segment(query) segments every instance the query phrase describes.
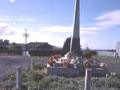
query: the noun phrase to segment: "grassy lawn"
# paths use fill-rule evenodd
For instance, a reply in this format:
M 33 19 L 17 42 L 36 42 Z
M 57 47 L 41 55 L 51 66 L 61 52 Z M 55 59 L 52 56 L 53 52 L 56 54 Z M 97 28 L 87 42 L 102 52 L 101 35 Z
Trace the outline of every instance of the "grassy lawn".
M 97 59 L 101 61 L 109 61 L 107 60 L 111 61 L 115 61 L 116 59 L 112 56 L 95 56 L 97 55 L 91 57 L 94 59 Z
M 107 68 L 112 72 L 115 72 L 120 73 L 120 69 L 119 71 L 120 65 L 120 59 L 115 59 L 114 57 L 110 56 L 94 56 L 91 58 L 96 59 L 97 59 L 101 62 L 103 62 L 107 64 Z

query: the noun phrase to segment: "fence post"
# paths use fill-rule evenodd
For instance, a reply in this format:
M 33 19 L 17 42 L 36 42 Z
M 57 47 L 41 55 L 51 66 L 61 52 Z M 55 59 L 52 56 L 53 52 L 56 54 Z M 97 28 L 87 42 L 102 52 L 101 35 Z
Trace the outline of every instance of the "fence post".
M 19 67 L 17 67 L 16 74 L 16 88 L 19 89 L 21 88 L 22 84 L 22 69 L 19 65 Z
M 83 90 L 90 90 L 91 86 L 91 81 L 92 73 L 92 69 L 86 69 L 85 78 L 85 89 Z
M 31 58 L 31 68 L 33 68 L 33 66 L 35 63 L 34 64 L 34 60 L 35 59 Z

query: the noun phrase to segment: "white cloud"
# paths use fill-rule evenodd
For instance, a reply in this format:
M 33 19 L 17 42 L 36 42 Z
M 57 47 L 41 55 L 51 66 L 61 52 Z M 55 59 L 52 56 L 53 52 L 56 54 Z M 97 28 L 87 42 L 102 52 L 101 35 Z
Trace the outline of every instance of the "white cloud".
M 0 21 L 14 21 L 12 20 L 17 21 L 21 21 L 32 22 L 36 20 L 32 18 L 23 18 L 23 16 L 21 15 L 18 17 L 6 16 L 2 16 L 0 17 Z
M 0 23 L 0 36 L 10 36 L 24 33 L 24 29 L 17 28 L 10 25 L 6 23 Z
M 44 31 L 55 32 L 71 32 L 72 31 L 72 27 L 60 26 L 52 26 L 50 27 L 40 27 L 40 30 Z
M 54 26 L 50 27 L 40 27 L 41 32 L 42 31 L 55 32 L 62 32 L 60 33 L 64 32 L 62 33 L 68 32 L 72 32 L 73 30 L 72 26 L 67 26 L 69 27 L 65 26 Z M 80 34 L 97 34 L 100 29 L 101 31 L 101 28 L 97 27 L 80 27 Z
M 9 18 L 9 16 L 8 16 L 4 16 L 2 17 Z
M 107 13 L 104 14 L 95 18 L 96 20 L 96 22 L 92 24 L 92 25 L 88 27 L 89 26 L 81 27 L 80 28 L 80 33 L 83 34 L 95 34 L 99 33 L 99 31 L 103 30 L 107 30 L 108 28 L 120 25 L 120 10 L 116 10 L 118 11 L 114 11 Z M 40 30 L 42 30 L 50 32 L 72 32 L 73 29 L 72 26 L 67 27 L 65 26 L 54 26 L 50 27 L 40 27 Z
M 10 40 L 10 42 L 24 43 L 23 32 L 24 34 L 24 29 L 17 28 L 10 25 L 6 23 L 0 23 L 0 38 L 2 39 L 6 39 Z
M 12 3 L 14 3 L 16 1 L 14 0 L 8 0 Z
M 0 23 L 0 27 L 8 26 L 8 24 L 6 23 Z
M 3 35 L 11 35 L 15 34 L 14 28 L 9 26 L 7 23 L 0 23 L 0 33 L 1 37 Z
M 0 21 L 9 21 L 13 19 L 11 19 L 7 16 L 2 16 L 4 17 L 0 17 Z
M 36 20 L 30 18 L 29 19 L 23 18 L 22 18 L 17 18 L 18 21 L 25 21 L 32 22 Z
M 23 21 L 25 20 L 23 18 L 19 18 L 16 20 Z
M 119 18 L 120 19 L 119 13 L 120 15 L 120 10 L 116 10 L 118 11 L 114 11 L 107 13 L 106 13 L 102 15 L 97 17 L 96 20 L 101 20 L 112 19 L 116 18 L 117 20 Z M 115 17 L 114 18 L 114 16 L 115 16 Z
M 36 20 L 32 19 L 26 19 L 26 21 L 29 21 L 32 22 Z
M 80 29 L 83 31 L 98 31 L 103 29 L 105 28 L 97 27 L 81 27 Z
M 99 21 L 95 24 L 98 26 L 107 27 L 111 27 L 120 25 L 120 10 L 116 10 L 118 11 L 114 11 L 107 13 L 106 13 L 96 18 L 96 20 L 97 20 Z

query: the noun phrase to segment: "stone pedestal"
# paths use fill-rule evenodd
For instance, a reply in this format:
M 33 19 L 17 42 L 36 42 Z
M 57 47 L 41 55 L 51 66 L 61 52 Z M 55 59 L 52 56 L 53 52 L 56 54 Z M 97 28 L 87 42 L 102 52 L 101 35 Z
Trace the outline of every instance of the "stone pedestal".
M 49 75 L 53 75 L 64 76 L 71 77 L 75 77 L 80 75 L 79 70 L 73 68 L 69 68 L 59 67 L 49 67 L 51 68 L 47 68 L 47 74 Z
M 22 51 L 22 56 L 30 56 L 29 51 Z

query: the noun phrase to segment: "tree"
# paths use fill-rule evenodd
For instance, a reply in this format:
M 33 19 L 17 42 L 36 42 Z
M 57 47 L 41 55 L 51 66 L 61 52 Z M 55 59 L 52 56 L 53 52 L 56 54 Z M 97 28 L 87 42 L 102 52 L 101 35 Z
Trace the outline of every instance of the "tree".
M 13 45 L 17 45 L 14 41 L 12 44 Z
M 88 46 L 83 52 L 83 55 L 88 59 L 90 59 L 92 56 L 91 51 Z
M 6 46 L 0 45 L 0 49 L 3 50 L 7 50 L 8 48 Z
M 3 45 L 3 39 L 0 39 L 0 45 Z
M 63 50 L 70 50 L 71 37 L 68 37 L 65 41 L 63 46 Z
M 14 45 L 13 48 L 18 50 L 22 50 L 22 47 L 19 45 Z
M 4 45 L 9 45 L 9 40 L 4 40 Z

